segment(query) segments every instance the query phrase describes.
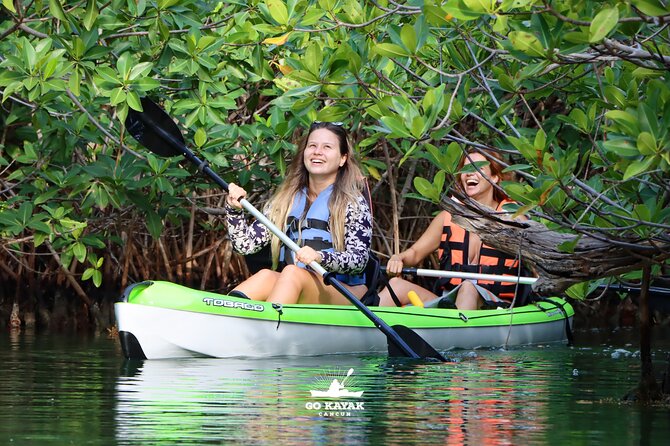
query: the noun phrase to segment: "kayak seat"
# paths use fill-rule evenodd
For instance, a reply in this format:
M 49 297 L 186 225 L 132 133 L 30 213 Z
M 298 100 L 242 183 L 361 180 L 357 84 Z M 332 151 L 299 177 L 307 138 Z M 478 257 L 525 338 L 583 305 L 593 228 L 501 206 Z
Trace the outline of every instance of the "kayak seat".
M 243 299 L 251 300 L 246 294 L 242 292 L 237 290 L 234 290 L 230 292 L 229 291 L 228 296 L 230 296 Z

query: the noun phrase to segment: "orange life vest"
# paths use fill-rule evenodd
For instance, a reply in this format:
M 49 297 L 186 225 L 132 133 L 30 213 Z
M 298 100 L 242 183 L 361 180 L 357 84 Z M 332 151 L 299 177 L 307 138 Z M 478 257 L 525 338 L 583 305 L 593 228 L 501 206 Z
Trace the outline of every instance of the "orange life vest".
M 440 268 L 447 271 L 457 271 L 487 274 L 518 276 L 519 272 L 519 260 L 514 256 L 509 255 L 492 247 L 482 243 L 477 264 L 468 265 L 469 252 L 470 232 L 453 223 L 450 213 L 446 213 L 441 240 L 438 251 L 440 262 Z M 518 284 L 511 282 L 497 282 L 482 280 L 477 280 L 477 284 L 487 289 L 500 298 L 511 302 Z M 453 278 L 440 281 L 440 286 L 444 289 L 452 289 L 463 281 L 459 278 Z M 496 211 L 502 211 L 505 204 L 514 203 L 510 201 L 502 201 Z M 519 285 L 519 289 L 524 288 Z

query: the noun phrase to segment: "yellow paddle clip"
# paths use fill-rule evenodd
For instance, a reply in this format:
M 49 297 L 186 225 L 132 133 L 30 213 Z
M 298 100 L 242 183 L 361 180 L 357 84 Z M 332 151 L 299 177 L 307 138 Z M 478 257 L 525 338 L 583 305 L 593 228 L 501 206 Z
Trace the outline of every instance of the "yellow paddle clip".
M 408 298 L 411 304 L 414 306 L 423 308 L 424 304 L 416 292 L 412 290 L 408 292 Z

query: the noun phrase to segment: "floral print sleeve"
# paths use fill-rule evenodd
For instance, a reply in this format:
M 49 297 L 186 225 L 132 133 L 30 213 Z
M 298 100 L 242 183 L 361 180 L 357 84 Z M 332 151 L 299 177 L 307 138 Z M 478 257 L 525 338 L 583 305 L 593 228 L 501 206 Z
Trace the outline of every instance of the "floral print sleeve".
M 255 253 L 259 251 L 270 242 L 271 233 L 264 225 L 257 221 L 250 223 L 246 221 L 245 215 L 243 210 L 234 208 L 226 204 L 225 206 L 226 214 L 226 220 L 228 228 L 229 237 L 235 251 L 243 255 L 247 255 Z
M 323 258 L 321 264 L 327 271 L 343 274 L 360 273 L 365 267 L 368 260 L 372 234 L 372 216 L 368 205 L 364 198 L 360 197 L 357 203 L 350 203 L 347 208 L 345 223 L 345 251 L 331 252 L 321 251 Z M 226 204 L 226 218 L 229 236 L 235 251 L 243 255 L 253 254 L 259 251 L 270 242 L 272 233 L 262 223 L 255 221 L 248 223 L 243 210 L 230 207 Z
M 357 203 L 350 203 L 347 208 L 345 223 L 345 247 L 344 251 L 327 252 L 322 252 L 323 258 L 321 264 L 327 271 L 344 274 L 351 274 L 360 273 L 365 267 L 369 258 L 369 251 L 371 246 L 372 230 L 372 216 L 368 205 L 365 199 L 361 195 Z

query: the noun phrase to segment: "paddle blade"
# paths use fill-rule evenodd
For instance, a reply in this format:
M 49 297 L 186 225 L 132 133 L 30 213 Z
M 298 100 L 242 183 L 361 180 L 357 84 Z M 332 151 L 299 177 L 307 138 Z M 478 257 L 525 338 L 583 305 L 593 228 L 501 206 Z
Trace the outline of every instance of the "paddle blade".
M 392 328 L 408 345 L 415 352 L 422 358 L 433 358 L 442 362 L 447 362 L 446 358 L 436 350 L 414 331 L 403 325 L 393 325 Z M 388 352 L 389 356 L 402 357 L 408 356 L 387 337 L 388 341 Z
M 185 145 L 185 141 L 177 125 L 168 114 L 152 101 L 149 98 L 145 97 L 140 100 L 144 111 L 140 112 L 133 109 L 129 110 L 125 123 L 128 132 L 142 145 L 154 153 L 160 156 L 173 156 L 180 155 L 184 152 L 179 148 L 179 143 L 183 148 Z

